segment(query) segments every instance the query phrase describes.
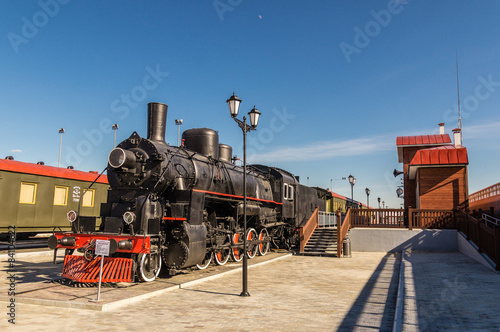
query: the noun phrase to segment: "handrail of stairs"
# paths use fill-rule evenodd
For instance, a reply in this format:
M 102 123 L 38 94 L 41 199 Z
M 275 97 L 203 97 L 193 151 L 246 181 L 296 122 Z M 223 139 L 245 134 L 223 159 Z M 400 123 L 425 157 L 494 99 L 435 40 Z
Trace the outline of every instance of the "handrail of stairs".
M 337 227 L 337 258 L 341 258 L 343 241 L 344 241 L 351 226 L 351 209 L 349 209 L 342 223 L 341 227 Z
M 313 213 L 308 221 L 304 226 L 300 227 L 300 252 L 303 253 L 306 245 L 310 238 L 316 228 L 318 228 L 319 222 L 318 224 L 319 218 L 318 219 L 319 211 L 319 207 L 316 207 L 315 211 Z
M 488 223 L 491 223 L 495 225 L 496 226 L 500 226 L 500 219 L 498 219 L 487 214 L 484 214 L 483 212 L 482 217 L 483 221 L 485 221 L 485 224 L 488 225 Z

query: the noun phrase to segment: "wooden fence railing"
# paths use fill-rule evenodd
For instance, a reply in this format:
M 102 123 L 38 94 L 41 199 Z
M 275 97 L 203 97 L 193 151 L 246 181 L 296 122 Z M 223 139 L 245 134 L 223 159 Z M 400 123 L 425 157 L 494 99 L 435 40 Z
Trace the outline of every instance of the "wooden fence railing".
M 491 227 L 467 214 L 461 211 L 457 211 L 457 222 L 458 230 L 465 234 L 468 240 L 470 240 L 476 244 L 480 252 L 484 252 L 496 265 L 496 270 L 500 272 L 500 227 Z
M 342 253 L 342 249 L 343 243 L 351 226 L 351 211 L 354 209 L 349 209 L 343 221 L 341 227 L 337 226 L 337 258 L 341 258 Z M 339 219 L 340 221 L 340 217 L 339 215 Z
M 400 209 L 349 209 L 350 213 L 350 219 L 351 227 L 374 227 L 391 228 L 396 227 L 398 228 L 405 227 L 404 222 L 404 210 Z
M 484 252 L 496 265 L 496 269 L 500 271 L 500 227 L 497 226 L 491 227 L 460 210 L 441 210 L 413 209 L 409 208 L 406 220 L 404 210 L 400 209 L 349 209 L 341 226 L 337 228 L 337 257 L 341 258 L 341 251 L 343 243 L 350 228 L 357 227 L 390 228 L 407 228 L 411 230 L 415 228 L 457 229 L 463 232 L 469 240 L 473 241 L 479 248 L 479 252 Z
M 302 227 L 300 227 L 300 253 L 304 252 L 305 247 L 315 229 L 318 228 L 319 222 L 318 224 L 319 219 L 318 217 L 319 213 L 319 209 L 317 206 L 315 210 L 313 213 L 307 223 Z
M 455 214 L 454 210 L 430 209 L 412 209 L 410 208 L 408 212 L 409 216 L 409 229 L 416 228 L 426 228 L 449 229 L 457 229 Z

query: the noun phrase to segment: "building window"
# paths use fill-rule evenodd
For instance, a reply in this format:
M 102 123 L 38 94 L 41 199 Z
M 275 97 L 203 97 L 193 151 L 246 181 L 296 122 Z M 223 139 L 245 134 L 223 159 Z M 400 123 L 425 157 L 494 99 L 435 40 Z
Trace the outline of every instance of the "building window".
M 68 191 L 68 187 L 55 186 L 54 197 L 54 205 L 61 206 L 66 206 L 67 204 Z
M 91 189 L 86 189 L 85 191 L 84 189 L 84 194 L 82 200 L 82 206 L 85 207 L 93 207 L 94 205 L 94 198 L 95 190 Z
M 21 185 L 19 203 L 26 204 L 35 204 L 36 202 L 36 198 L 37 184 L 33 183 L 21 183 Z

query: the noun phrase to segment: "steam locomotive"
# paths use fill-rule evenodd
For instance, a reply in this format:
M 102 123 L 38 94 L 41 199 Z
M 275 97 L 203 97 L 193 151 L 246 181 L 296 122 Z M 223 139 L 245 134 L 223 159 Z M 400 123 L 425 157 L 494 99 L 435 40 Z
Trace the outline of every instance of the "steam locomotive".
M 231 256 L 234 261 L 239 261 L 244 257 L 243 236 L 247 238 L 247 256 L 252 259 L 257 254 L 266 255 L 272 243 L 275 247 L 288 248 L 298 243 L 297 228 L 306 223 L 316 208 L 324 209 L 324 200 L 319 199 L 316 189 L 301 185 L 291 173 L 277 168 L 260 165 L 247 166 L 247 202 L 246 206 L 247 224 L 247 233 L 243 234 L 243 168 L 232 163 L 232 147 L 219 143 L 217 132 L 207 128 L 189 129 L 182 134 L 183 146 L 171 146 L 165 142 L 165 126 L 168 106 L 160 103 L 148 103 L 148 139 L 141 138 L 136 131 L 109 153 L 107 172 L 110 188 L 107 202 L 102 204 L 99 231 L 95 231 L 99 217 L 92 216 L 80 216 L 74 211 L 68 212 L 68 218 L 72 224 L 72 231 L 56 233 L 49 239 L 49 247 L 53 249 L 66 249 L 63 276 L 77 281 L 96 282 L 96 267 L 101 258 L 94 253 L 99 239 L 109 241 L 109 257 L 104 258 L 103 281 L 133 281 L 135 276 L 142 281 L 154 281 L 163 265 L 171 274 L 183 268 L 196 266 L 201 269 L 206 268 L 213 258 L 218 265 L 224 265 Z M 84 255 L 72 255 L 75 249 Z

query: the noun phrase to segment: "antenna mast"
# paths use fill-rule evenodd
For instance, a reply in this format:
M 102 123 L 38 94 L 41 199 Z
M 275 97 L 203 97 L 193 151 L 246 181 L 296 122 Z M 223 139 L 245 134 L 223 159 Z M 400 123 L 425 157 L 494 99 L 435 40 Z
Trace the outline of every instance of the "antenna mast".
M 460 143 L 461 147 L 463 144 L 462 131 L 462 127 L 461 110 L 460 105 L 459 86 L 459 79 L 458 66 L 458 62 L 457 49 L 456 52 L 456 64 L 457 84 L 457 89 L 458 109 L 458 127 L 460 130 Z

